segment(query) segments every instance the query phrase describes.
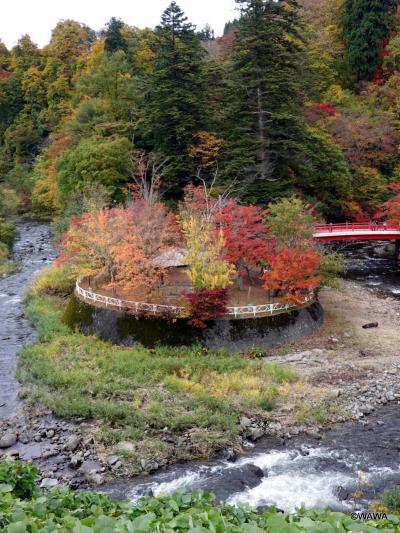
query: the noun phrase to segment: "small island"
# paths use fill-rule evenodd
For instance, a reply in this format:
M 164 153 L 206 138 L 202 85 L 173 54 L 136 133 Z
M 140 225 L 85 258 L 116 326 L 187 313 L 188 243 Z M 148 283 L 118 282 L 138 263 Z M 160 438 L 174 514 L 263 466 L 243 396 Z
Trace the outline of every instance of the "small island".
M 74 217 L 63 241 L 58 263 L 68 265 L 77 277 L 76 294 L 79 299 L 94 307 L 125 313 L 138 319 L 165 320 L 165 328 L 171 328 L 177 320 L 184 321 L 192 328 L 205 329 L 217 320 L 249 320 L 275 316 L 310 306 L 315 302 L 318 290 L 329 276 L 329 271 L 336 258 L 328 254 L 312 239 L 315 221 L 309 207 L 294 197 L 272 204 L 268 210 L 252 205 L 241 205 L 237 200 L 216 194 L 204 184 L 187 186 L 184 197 L 175 210 L 169 210 L 156 194 L 149 194 L 149 190 L 156 190 L 153 183 L 144 182 L 123 206 L 91 210 L 78 217 Z

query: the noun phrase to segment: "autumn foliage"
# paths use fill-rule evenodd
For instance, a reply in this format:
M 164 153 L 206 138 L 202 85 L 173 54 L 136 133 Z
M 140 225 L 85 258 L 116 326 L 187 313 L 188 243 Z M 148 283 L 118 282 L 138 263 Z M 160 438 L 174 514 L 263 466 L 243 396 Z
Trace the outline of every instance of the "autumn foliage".
M 378 213 L 378 217 L 386 219 L 390 223 L 396 225 L 400 225 L 400 184 L 390 184 L 390 188 L 396 195 L 384 203 Z
M 144 194 L 148 189 L 142 187 L 126 205 L 107 209 L 94 208 L 80 216 L 73 217 L 68 231 L 64 237 L 58 263 L 68 262 L 75 269 L 76 275 L 89 277 L 89 285 L 94 288 L 106 288 L 117 295 L 128 292 L 132 298 L 146 298 L 142 301 L 165 303 L 162 297 L 168 296 L 168 278 L 176 268 L 161 260 L 162 256 L 175 257 L 177 252 L 184 258 L 179 260 L 187 283 L 170 289 L 180 301 L 186 302 L 187 311 L 192 317 L 192 324 L 203 327 L 206 321 L 225 314 L 231 289 L 243 294 L 243 305 L 249 300 L 252 286 L 265 290 L 265 302 L 270 298 L 280 302 L 301 305 L 317 290 L 323 278 L 318 273 L 321 263 L 321 255 L 314 250 L 311 236 L 313 219 L 308 207 L 296 198 L 290 198 L 269 206 L 268 211 L 255 206 L 240 205 L 236 200 L 212 195 L 205 186 L 189 186 L 176 214 L 158 200 L 157 194 Z
M 304 304 L 317 289 L 321 281 L 321 276 L 315 274 L 320 265 L 321 260 L 318 254 L 312 250 L 300 248 L 286 248 L 282 249 L 278 249 L 275 254 L 270 257 L 270 270 L 263 275 L 264 285 L 265 289 L 281 294 L 280 299 L 281 303 Z
M 194 292 L 185 294 L 185 298 L 189 304 L 189 308 L 188 310 L 191 316 L 190 324 L 202 328 L 206 327 L 205 321 L 214 319 L 224 315 L 227 311 L 226 307 L 228 302 L 228 294 L 226 289 L 214 289 L 210 290 L 202 289 Z
M 58 260 L 59 263 L 67 261 L 73 265 L 79 276 L 94 276 L 94 284 L 98 280 L 112 288 L 125 288 L 142 293 L 147 296 L 158 286 L 165 269 L 155 259 L 164 251 L 180 241 L 180 233 L 174 215 L 168 212 L 163 204 L 146 205 L 142 200 L 134 200 L 125 207 L 118 207 L 106 210 L 96 209 L 79 217 L 73 217 L 69 230 L 63 239 L 62 252 Z

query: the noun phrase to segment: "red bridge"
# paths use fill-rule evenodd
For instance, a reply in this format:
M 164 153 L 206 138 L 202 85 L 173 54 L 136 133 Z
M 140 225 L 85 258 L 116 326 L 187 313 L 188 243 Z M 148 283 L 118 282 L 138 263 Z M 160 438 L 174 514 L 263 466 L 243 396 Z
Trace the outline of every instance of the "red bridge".
M 382 223 L 371 223 L 354 223 L 332 224 L 322 224 L 316 226 L 316 230 L 313 236 L 319 241 L 334 241 L 363 240 L 396 240 L 396 248 L 395 257 L 400 262 L 400 225 L 392 224 L 384 222 Z
M 332 224 L 325 224 L 317 225 L 314 238 L 323 241 L 334 241 L 357 240 L 400 240 L 400 225 L 385 223 L 371 223 L 354 223 Z

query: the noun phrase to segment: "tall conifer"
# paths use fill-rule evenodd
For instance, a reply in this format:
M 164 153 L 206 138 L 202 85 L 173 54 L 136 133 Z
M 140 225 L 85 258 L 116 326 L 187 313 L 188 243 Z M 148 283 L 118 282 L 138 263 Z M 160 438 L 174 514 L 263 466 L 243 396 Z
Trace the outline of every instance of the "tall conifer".
M 202 70 L 203 66 L 204 52 L 199 39 L 195 33 L 195 27 L 188 22 L 187 18 L 176 3 L 172 2 L 163 14 L 161 23 L 156 29 L 154 73 L 151 82 L 147 105 L 147 120 L 155 150 L 160 154 L 168 158 L 169 164 L 167 177 L 171 192 L 178 192 L 190 176 L 191 164 L 188 153 L 190 145 L 194 142 L 193 133 L 202 129 L 204 123 L 205 103 Z
M 359 80 L 369 80 L 373 78 L 375 73 L 381 62 L 380 51 L 384 48 L 385 39 L 389 37 L 390 30 L 393 25 L 394 14 L 400 0 L 345 0 L 343 9 L 342 26 L 343 37 L 347 47 L 349 64 L 358 81 Z
M 297 0 L 236 0 L 240 7 L 242 16 L 237 24 L 238 29 L 232 52 L 232 77 L 234 88 L 230 95 L 228 125 L 228 160 L 223 172 L 230 178 L 234 176 L 244 185 L 240 193 L 252 199 L 265 201 L 282 194 L 290 187 L 301 135 L 301 122 L 299 108 L 300 79 L 299 70 L 301 45 L 298 32 Z
M 124 23 L 120 20 L 112 17 L 107 24 L 107 29 L 105 33 L 104 48 L 106 52 L 113 53 L 119 50 L 127 51 L 127 43 L 121 32 L 122 27 L 123 29 Z

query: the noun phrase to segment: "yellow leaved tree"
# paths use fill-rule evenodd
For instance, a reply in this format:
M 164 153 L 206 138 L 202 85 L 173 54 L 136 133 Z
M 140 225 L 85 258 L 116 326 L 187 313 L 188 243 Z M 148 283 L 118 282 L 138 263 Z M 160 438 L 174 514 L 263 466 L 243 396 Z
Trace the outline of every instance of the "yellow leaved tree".
M 225 245 L 225 241 L 222 232 L 216 235 L 213 232 L 212 224 L 205 216 L 193 214 L 180 217 L 180 223 L 185 236 L 187 249 L 186 260 L 189 266 L 188 275 L 194 290 L 209 289 L 223 289 L 227 287 L 231 284 L 231 279 L 235 271 L 234 266 L 222 258 Z

